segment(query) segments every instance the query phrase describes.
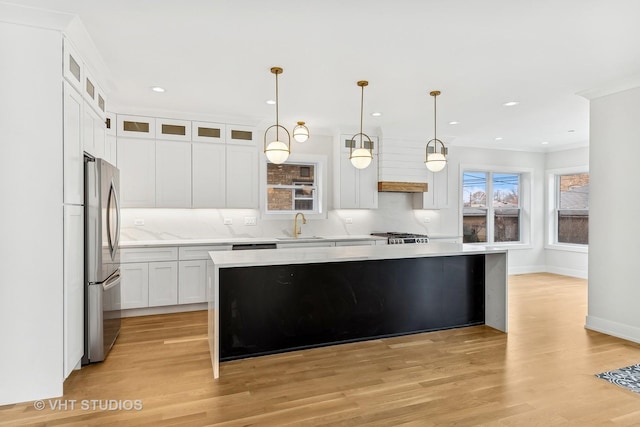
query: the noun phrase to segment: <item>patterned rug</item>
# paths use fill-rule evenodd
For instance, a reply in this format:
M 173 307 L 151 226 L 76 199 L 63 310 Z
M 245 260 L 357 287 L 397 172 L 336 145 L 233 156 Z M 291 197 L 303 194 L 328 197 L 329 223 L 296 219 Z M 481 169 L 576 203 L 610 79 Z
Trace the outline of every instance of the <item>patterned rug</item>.
M 605 380 L 634 392 L 640 393 L 640 364 L 636 364 L 618 369 L 594 375 L 597 377 Z

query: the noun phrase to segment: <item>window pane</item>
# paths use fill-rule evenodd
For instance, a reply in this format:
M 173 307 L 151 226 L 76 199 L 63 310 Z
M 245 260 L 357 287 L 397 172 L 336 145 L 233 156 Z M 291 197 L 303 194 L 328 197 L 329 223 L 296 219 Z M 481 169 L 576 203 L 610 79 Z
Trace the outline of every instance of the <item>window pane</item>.
M 293 195 L 291 189 L 284 188 L 268 188 L 267 192 L 268 196 L 268 210 L 273 211 L 291 211 L 293 207 Z
M 493 186 L 493 204 L 494 208 L 515 208 L 519 207 L 519 174 L 502 174 L 494 173 L 492 182 Z
M 482 208 L 465 208 L 463 216 L 463 243 L 487 242 L 487 237 L 486 233 L 487 225 L 487 210 Z
M 315 170 L 315 165 L 285 164 L 279 164 L 267 163 L 267 185 L 292 185 L 295 183 L 301 185 L 303 184 L 313 186 L 314 184 Z
M 588 244 L 588 210 L 560 210 L 558 213 L 558 243 L 581 244 Z
M 515 242 L 520 241 L 519 231 L 520 227 L 519 209 L 499 208 L 494 209 L 494 242 Z
M 589 204 L 589 173 L 561 175 L 558 180 L 558 194 L 557 239 L 558 243 L 581 244 L 588 244 L 588 220 L 589 214 L 588 210 Z
M 480 172 L 465 172 L 463 175 L 463 195 L 464 207 L 486 207 L 486 182 L 487 180 L 486 173 Z
M 559 209 L 588 209 L 589 178 L 589 174 L 585 173 L 583 174 L 561 175 L 559 178 Z
M 463 243 L 487 242 L 487 208 L 486 192 L 487 184 L 487 173 L 483 172 L 463 172 Z

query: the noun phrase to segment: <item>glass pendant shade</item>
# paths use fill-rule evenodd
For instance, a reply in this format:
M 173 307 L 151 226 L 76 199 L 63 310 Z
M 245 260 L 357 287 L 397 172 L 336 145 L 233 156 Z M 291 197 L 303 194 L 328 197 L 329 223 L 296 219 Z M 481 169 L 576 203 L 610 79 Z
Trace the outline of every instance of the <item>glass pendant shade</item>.
M 438 172 L 444 169 L 447 163 L 447 159 L 443 154 L 439 153 L 433 153 L 428 155 L 425 164 L 428 170 L 434 172 Z
M 368 167 L 372 161 L 372 153 L 367 149 L 363 148 L 359 148 L 352 151 L 350 158 L 350 160 L 353 166 L 358 169 L 364 169 Z
M 267 158 L 271 163 L 277 164 L 281 164 L 285 162 L 288 158 L 290 153 L 288 146 L 283 142 L 277 140 L 268 144 L 268 145 L 264 152 Z
M 298 142 L 306 142 L 309 137 L 309 129 L 305 126 L 305 122 L 299 121 L 301 122 L 297 122 L 297 126 L 293 128 L 293 138 Z

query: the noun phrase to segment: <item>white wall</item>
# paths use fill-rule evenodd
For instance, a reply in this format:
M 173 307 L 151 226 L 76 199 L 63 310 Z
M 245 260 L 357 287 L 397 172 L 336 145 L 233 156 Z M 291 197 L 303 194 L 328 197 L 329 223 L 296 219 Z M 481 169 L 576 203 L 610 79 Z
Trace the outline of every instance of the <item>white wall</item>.
M 0 22 L 0 57 L 2 61 L 0 68 L 0 124 L 0 197 L 2 211 L 0 257 L 1 263 L 0 290 L 0 405 L 62 395 L 63 382 L 63 272 L 62 101 L 62 38 L 59 32 Z
M 639 180 L 638 165 L 640 152 L 640 87 L 590 100 L 590 202 L 588 312 L 586 327 L 640 343 L 640 288 L 637 267 L 640 256 L 640 247 L 636 239 L 640 199 L 637 194 Z
M 589 163 L 589 147 L 552 152 L 546 155 L 545 171 L 546 179 L 545 185 L 546 207 L 545 235 L 547 240 L 545 249 L 547 272 L 582 278 L 588 278 L 588 248 L 573 248 L 554 245 L 552 238 L 549 234 L 551 218 L 553 211 L 554 188 L 553 175 L 557 173 L 576 173 L 588 171 Z

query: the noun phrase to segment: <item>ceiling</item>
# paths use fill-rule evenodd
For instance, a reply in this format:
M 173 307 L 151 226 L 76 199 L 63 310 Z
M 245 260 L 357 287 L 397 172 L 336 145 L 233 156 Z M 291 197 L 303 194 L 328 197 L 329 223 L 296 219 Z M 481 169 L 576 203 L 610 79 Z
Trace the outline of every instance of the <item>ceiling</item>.
M 154 111 L 167 115 L 178 112 L 245 121 L 265 127 L 275 122 L 275 107 L 264 102 L 275 97 L 273 65 L 285 68 L 280 78 L 280 122 L 291 130 L 298 120 L 306 121 L 312 133 L 355 132 L 359 127 L 360 91 L 357 80 L 370 81 L 364 93 L 364 131 L 380 132 L 385 136 L 426 139 L 433 138 L 433 99 L 428 92 L 438 89 L 438 136 L 454 145 L 542 151 L 588 145 L 588 101 L 577 93 L 640 73 L 640 0 L 325 0 L 181 0 L 14 0 L 14 3 L 77 14 L 86 27 L 110 71 L 110 109 L 117 111 Z M 167 90 L 160 95 L 149 88 L 158 84 Z M 520 102 L 515 107 L 502 106 L 507 101 Z M 382 112 L 382 117 L 371 117 L 371 112 Z

